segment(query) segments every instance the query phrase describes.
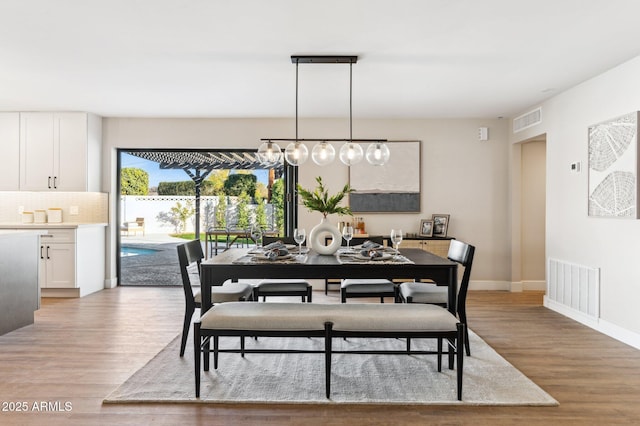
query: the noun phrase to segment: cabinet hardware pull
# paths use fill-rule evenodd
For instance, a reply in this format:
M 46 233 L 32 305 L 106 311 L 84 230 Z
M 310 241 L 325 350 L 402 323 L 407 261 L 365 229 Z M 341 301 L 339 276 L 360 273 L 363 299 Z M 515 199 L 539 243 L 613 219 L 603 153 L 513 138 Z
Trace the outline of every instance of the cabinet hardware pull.
M 51 189 L 51 176 L 49 176 L 48 179 L 48 188 Z
M 57 176 L 54 176 L 54 189 L 57 189 Z
M 47 246 L 47 259 L 50 259 L 49 252 L 50 246 Z
M 43 259 L 44 259 L 43 252 L 44 245 L 43 247 L 41 244 L 40 249 L 40 258 Z

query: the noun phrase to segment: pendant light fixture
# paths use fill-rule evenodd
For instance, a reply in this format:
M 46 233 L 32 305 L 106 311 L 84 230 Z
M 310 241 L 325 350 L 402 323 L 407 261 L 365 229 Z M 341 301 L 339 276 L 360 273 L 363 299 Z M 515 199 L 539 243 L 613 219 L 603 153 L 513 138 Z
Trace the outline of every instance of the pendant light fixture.
M 303 142 L 316 142 L 311 153 L 311 157 L 314 163 L 321 166 L 330 164 L 336 156 L 336 151 L 331 143 L 338 142 L 345 142 L 340 149 L 339 156 L 341 162 L 348 166 L 360 163 L 364 157 L 371 165 L 384 165 L 389 159 L 390 153 L 386 143 L 386 139 L 353 139 L 352 107 L 353 91 L 353 80 L 352 65 L 357 62 L 358 56 L 291 56 L 291 61 L 296 65 L 295 94 L 295 139 L 279 139 L 275 138 L 261 139 L 262 143 L 258 150 L 258 157 L 263 165 L 270 166 L 280 161 L 283 155 L 279 146 L 273 141 L 289 142 L 284 151 L 284 158 L 289 165 L 296 166 L 304 164 L 309 156 L 309 151 Z M 299 63 L 349 63 L 349 127 L 350 133 L 348 139 L 299 139 L 298 97 Z M 361 143 L 370 143 L 365 156 Z
M 349 88 L 349 128 L 350 130 L 349 141 L 341 147 L 339 156 L 342 163 L 348 166 L 359 163 L 363 158 L 363 148 L 358 144 L 353 143 L 352 102 L 353 97 L 352 94 L 353 90 L 352 89 L 352 68 L 353 62 L 350 63 Z
M 334 160 L 335 156 L 335 150 L 333 146 L 326 141 L 322 141 L 315 145 L 312 151 L 312 159 L 314 163 L 320 166 L 324 166 L 330 164 Z
M 294 166 L 299 166 L 307 161 L 309 154 L 307 147 L 298 140 L 298 68 L 299 70 L 298 62 L 296 62 L 295 96 L 295 141 L 288 144 L 285 150 L 285 160 L 290 164 Z
M 374 142 L 368 146 L 366 153 L 366 158 L 369 163 L 373 165 L 378 166 L 386 164 L 389 160 L 390 156 L 390 152 L 386 144 L 378 142 Z
M 281 150 L 278 144 L 275 143 L 270 140 L 262 142 L 258 149 L 257 156 L 262 164 L 266 166 L 270 167 L 280 162 L 282 154 Z

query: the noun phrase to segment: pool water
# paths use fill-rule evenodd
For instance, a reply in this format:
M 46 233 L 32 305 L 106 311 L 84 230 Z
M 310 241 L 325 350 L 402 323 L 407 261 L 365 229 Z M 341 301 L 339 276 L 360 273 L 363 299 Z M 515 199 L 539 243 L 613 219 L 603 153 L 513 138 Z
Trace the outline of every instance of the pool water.
M 121 257 L 131 256 L 155 254 L 159 250 L 142 248 L 128 247 L 121 247 L 120 254 Z

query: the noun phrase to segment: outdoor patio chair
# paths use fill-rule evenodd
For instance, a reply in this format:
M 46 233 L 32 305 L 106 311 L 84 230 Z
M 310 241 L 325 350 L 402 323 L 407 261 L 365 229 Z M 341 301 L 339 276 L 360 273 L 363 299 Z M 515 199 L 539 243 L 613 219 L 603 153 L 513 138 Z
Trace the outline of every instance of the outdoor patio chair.
M 204 257 L 202 246 L 199 240 L 194 240 L 178 245 L 177 248 L 180 268 L 185 298 L 185 311 L 180 352 L 180 356 L 184 356 L 187 338 L 193 314 L 196 308 L 201 308 L 201 294 L 199 290 L 194 293 L 190 276 L 189 269 L 196 268 L 199 277 L 200 269 L 200 264 Z M 213 287 L 211 291 L 211 300 L 213 304 L 234 301 L 244 301 L 252 299 L 252 286 L 246 283 L 232 282 L 226 282 L 224 285 Z
M 135 221 L 126 222 L 125 221 L 121 227 L 121 232 L 125 232 L 128 237 L 132 232 L 136 236 L 138 232 L 142 232 L 143 237 L 145 235 L 144 222 L 144 218 L 137 217 Z

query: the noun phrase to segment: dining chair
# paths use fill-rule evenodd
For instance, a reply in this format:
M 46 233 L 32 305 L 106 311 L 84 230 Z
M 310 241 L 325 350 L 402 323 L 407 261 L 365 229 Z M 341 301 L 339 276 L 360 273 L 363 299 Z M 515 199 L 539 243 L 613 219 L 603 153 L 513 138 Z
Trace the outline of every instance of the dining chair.
M 394 297 L 394 302 L 398 302 L 397 288 L 396 284 L 389 280 L 385 279 L 343 279 L 340 284 L 341 298 L 341 302 L 346 303 L 347 298 L 380 297 L 380 302 L 384 303 L 384 297 Z M 373 236 L 366 238 L 353 238 L 351 242 L 353 246 L 361 244 L 368 240 L 382 245 L 384 240 L 383 236 Z
M 266 278 L 259 281 L 253 288 L 253 300 L 258 301 L 261 296 L 265 302 L 267 296 L 297 296 L 301 297 L 302 302 L 312 303 L 312 286 L 309 281 L 302 279 L 270 278 Z M 281 241 L 285 244 L 292 244 L 297 245 L 292 237 L 263 236 L 263 245 L 267 245 L 277 241 Z
M 457 298 L 457 313 L 461 323 L 465 325 L 465 347 L 467 355 L 470 356 L 470 347 L 469 343 L 466 310 L 466 300 L 475 250 L 475 247 L 471 245 L 458 240 L 451 240 L 447 258 L 462 265 L 465 269 L 458 291 Z M 439 286 L 434 283 L 418 282 L 406 282 L 399 285 L 399 296 L 401 301 L 407 303 L 415 303 L 432 304 L 447 307 L 448 301 L 448 286 Z
M 183 287 L 185 298 L 185 310 L 180 351 L 180 356 L 184 355 L 191 320 L 196 308 L 201 308 L 201 292 L 198 290 L 194 292 L 191 280 L 190 270 L 196 269 L 199 278 L 200 272 L 200 265 L 204 257 L 202 246 L 198 239 L 177 245 L 178 256 Z M 234 301 L 243 301 L 252 299 L 252 286 L 246 283 L 232 282 L 227 282 L 221 286 L 216 286 L 211 289 L 211 300 L 213 304 Z

